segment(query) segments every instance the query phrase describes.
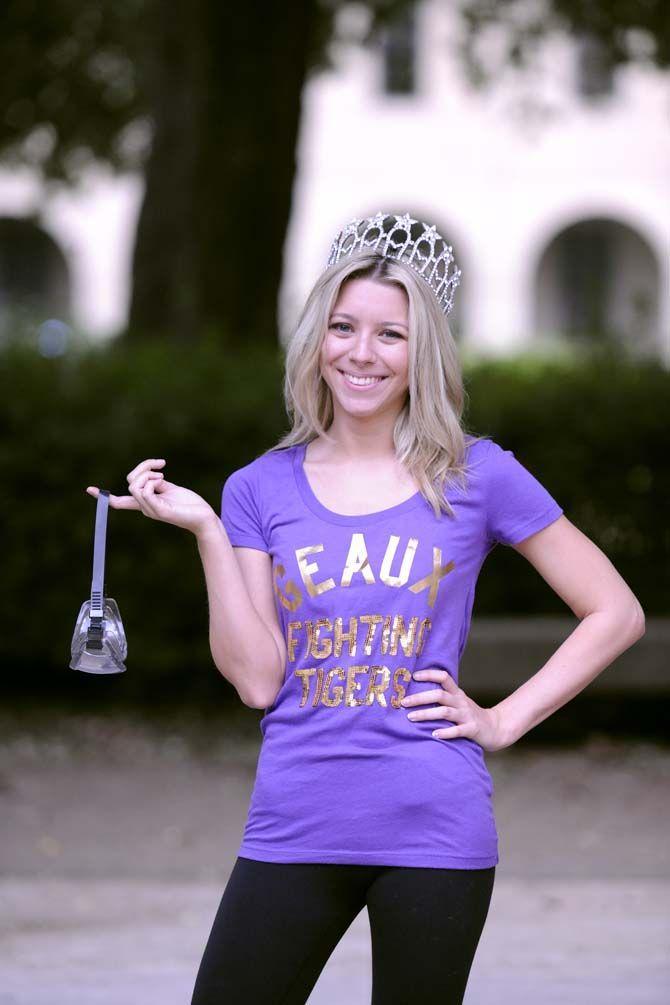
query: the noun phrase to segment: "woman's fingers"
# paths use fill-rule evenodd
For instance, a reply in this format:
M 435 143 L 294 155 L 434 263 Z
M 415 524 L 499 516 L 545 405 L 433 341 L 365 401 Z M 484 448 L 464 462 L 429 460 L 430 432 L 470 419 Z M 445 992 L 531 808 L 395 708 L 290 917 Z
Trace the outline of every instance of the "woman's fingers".
M 128 473 L 127 478 L 128 483 L 129 483 L 140 474 L 147 470 L 148 468 L 157 467 L 165 464 L 166 463 L 165 459 L 146 459 L 140 463 Z
M 454 707 L 441 705 L 439 708 L 423 708 L 413 710 L 407 713 L 407 717 L 414 721 L 420 720 L 445 719 L 452 722 L 457 722 L 464 715 L 464 711 Z
M 160 498 L 161 493 L 166 492 L 168 488 L 177 489 L 173 484 L 165 481 L 163 471 L 153 470 L 166 464 L 164 458 L 149 458 L 140 462 L 127 475 L 129 495 L 109 495 L 109 505 L 116 509 L 139 510 L 147 516 L 156 519 L 166 519 L 166 514 L 171 508 L 168 502 Z M 98 486 L 88 486 L 85 491 L 96 499 L 101 491 Z
M 109 506 L 115 509 L 119 509 L 138 510 L 140 507 L 136 500 L 131 496 L 118 496 L 110 493 L 109 498 Z M 98 497 L 100 491 L 98 487 L 94 486 L 88 486 L 86 492 L 96 498 Z
M 447 671 L 435 668 L 429 668 L 413 672 L 413 679 L 424 681 L 433 681 L 439 684 L 439 688 L 424 690 L 405 695 L 401 702 L 403 707 L 421 704 L 434 703 L 457 705 L 464 697 L 461 690 Z
M 453 695 L 459 693 L 460 689 L 451 675 L 445 670 L 434 668 L 427 668 L 413 672 L 413 678 L 417 680 L 433 681 L 439 683 L 445 691 Z
M 430 690 L 424 690 L 406 695 L 402 700 L 401 704 L 406 707 L 412 705 L 430 703 L 437 703 L 446 700 L 446 693 L 441 689 L 434 689 Z
M 157 499 L 157 492 L 163 488 L 163 475 L 159 472 L 149 472 L 140 489 L 140 494 L 146 507 L 152 516 L 157 516 L 164 501 Z
M 151 484 L 159 480 L 163 477 L 161 472 L 155 472 L 145 468 L 141 473 L 135 476 L 129 484 L 129 490 L 131 494 L 136 500 L 141 511 L 146 515 L 151 517 L 155 516 L 155 511 L 151 506 L 151 501 L 149 497 L 154 495 L 147 491 Z
M 127 478 L 131 495 L 137 500 L 138 507 L 146 516 L 155 517 L 156 513 L 147 501 L 145 495 L 145 487 L 148 482 L 163 477 L 162 472 L 152 471 L 154 467 L 165 465 L 165 459 L 146 459 L 140 463 L 128 473 Z
M 145 471 L 134 478 L 129 484 L 129 489 L 131 493 L 135 490 L 142 490 L 146 484 L 152 481 L 157 481 L 163 478 L 162 472 L 150 471 Z
M 133 471 L 138 472 L 131 481 L 129 477 L 129 487 L 130 495 L 121 496 L 110 493 L 109 498 L 110 507 L 117 509 L 139 510 L 148 515 L 154 515 L 146 510 L 142 492 L 147 483 L 153 483 L 160 482 L 163 478 L 163 473 L 151 470 L 147 465 L 158 463 L 166 463 L 163 461 L 145 461 Z M 98 497 L 100 490 L 98 486 L 87 486 L 86 492 L 96 498 Z

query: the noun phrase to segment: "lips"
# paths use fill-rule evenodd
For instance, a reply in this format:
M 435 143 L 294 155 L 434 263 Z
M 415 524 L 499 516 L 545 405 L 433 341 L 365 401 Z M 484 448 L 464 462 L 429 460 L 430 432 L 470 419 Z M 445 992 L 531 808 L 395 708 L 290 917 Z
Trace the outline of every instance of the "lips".
M 386 379 L 386 375 L 355 374 L 347 371 L 339 370 L 347 382 L 353 386 L 362 387 L 369 387 L 376 386 Z

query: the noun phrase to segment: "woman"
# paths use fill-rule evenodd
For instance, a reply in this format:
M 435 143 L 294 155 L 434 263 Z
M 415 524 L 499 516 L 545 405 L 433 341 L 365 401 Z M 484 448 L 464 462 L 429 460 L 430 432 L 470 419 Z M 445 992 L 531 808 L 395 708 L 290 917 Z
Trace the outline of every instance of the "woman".
M 215 918 L 196 981 L 192 1005 L 304 1003 L 339 939 L 364 906 L 368 909 L 372 941 L 372 1005 L 408 1005 L 436 995 L 447 1005 L 460 1004 L 489 907 L 498 855 L 491 780 L 483 755 L 509 746 L 577 694 L 645 631 L 641 605 L 603 553 L 569 521 L 558 503 L 513 454 L 488 438 L 466 435 L 461 420 L 464 394 L 455 346 L 446 321 L 460 275 L 448 247 L 433 226 L 383 214 L 347 225 L 335 240 L 327 268 L 310 293 L 287 353 L 285 395 L 292 428 L 279 444 L 227 478 L 220 516 L 199 496 L 164 479 L 161 458 L 142 461 L 128 475 L 130 496 L 110 497 L 110 503 L 193 531 L 207 580 L 212 658 L 248 706 L 266 710 L 260 724 L 263 740 L 243 841 Z M 480 707 L 458 684 L 458 666 L 468 635 L 477 575 L 488 553 L 500 542 L 519 550 L 580 619 L 577 627 L 536 675 L 493 708 Z

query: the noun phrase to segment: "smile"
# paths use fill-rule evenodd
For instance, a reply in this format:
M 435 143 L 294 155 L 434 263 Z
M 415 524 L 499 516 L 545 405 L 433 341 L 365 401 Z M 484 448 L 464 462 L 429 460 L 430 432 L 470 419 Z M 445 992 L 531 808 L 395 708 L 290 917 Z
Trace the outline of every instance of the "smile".
M 340 370 L 339 372 L 342 374 L 346 382 L 351 385 L 357 387 L 369 387 L 374 386 L 382 382 L 387 377 L 383 376 L 359 376 Z

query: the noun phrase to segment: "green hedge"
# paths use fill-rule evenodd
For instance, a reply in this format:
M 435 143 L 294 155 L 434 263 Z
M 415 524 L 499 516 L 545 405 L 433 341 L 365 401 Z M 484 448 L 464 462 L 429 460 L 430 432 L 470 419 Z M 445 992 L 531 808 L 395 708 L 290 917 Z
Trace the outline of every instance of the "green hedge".
M 4 436 L 1 449 L 2 516 L 6 534 L 1 600 L 7 626 L 0 643 L 9 687 L 34 696 L 67 695 L 77 701 L 91 695 L 157 702 L 212 696 L 217 703 L 236 696 L 214 668 L 208 648 L 206 591 L 195 541 L 188 532 L 144 518 L 139 512 L 110 511 L 106 587 L 119 603 L 129 641 L 128 674 L 98 679 L 68 670 L 70 640 L 79 606 L 89 593 L 95 504 L 84 488 L 97 483 L 118 494 L 126 491 L 126 474 L 142 457 L 165 456 L 167 477 L 200 493 L 218 510 L 224 477 L 273 443 L 288 426 L 281 399 L 282 354 L 251 343 L 246 351 L 223 349 L 212 335 L 196 345 L 121 340 L 107 348 L 89 348 L 47 359 L 28 347 L 8 346 L 0 355 Z M 546 361 L 519 356 L 515 360 L 463 363 L 469 400 L 467 428 L 492 436 L 532 470 L 564 507 L 567 516 L 602 547 L 638 595 L 648 615 L 667 614 L 669 604 L 667 501 L 669 494 L 667 403 L 670 397 L 670 374 L 652 362 L 631 365 L 615 358 Z M 512 549 L 499 547 L 489 556 L 479 581 L 475 613 L 562 613 L 566 607 Z

